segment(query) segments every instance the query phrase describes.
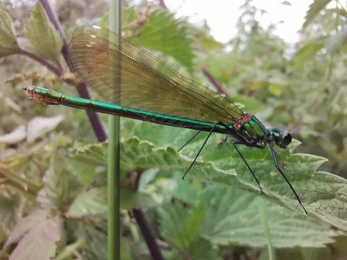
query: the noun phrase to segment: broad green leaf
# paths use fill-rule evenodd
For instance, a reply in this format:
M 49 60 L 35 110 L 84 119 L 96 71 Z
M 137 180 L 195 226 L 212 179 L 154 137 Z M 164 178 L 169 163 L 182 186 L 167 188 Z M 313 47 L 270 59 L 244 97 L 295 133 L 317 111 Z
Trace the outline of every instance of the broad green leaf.
M 92 260 L 103 260 L 108 259 L 107 256 L 107 234 L 106 232 L 91 226 L 81 226 L 78 232 L 78 237 L 82 237 L 83 238 L 85 242 L 83 246 L 80 250 L 81 253 L 83 257 L 83 259 Z
M 107 215 L 107 187 L 97 187 L 79 193 L 70 206 L 68 212 L 67 210 L 66 216 L 72 218 L 82 218 L 83 216 L 100 215 Z
M 0 53 L 4 52 L 3 51 L 2 48 L 13 49 L 19 49 L 16 39 L 15 35 L 12 28 L 12 23 L 11 19 L 7 13 L 4 10 L 0 9 Z M 3 57 L 2 54 L 1 57 Z
M 203 218 L 205 209 L 201 203 L 197 208 L 193 209 L 186 208 L 179 204 L 170 204 L 158 209 L 158 211 L 161 221 L 161 225 L 160 227 L 162 236 L 173 246 L 177 248 L 185 250 L 190 248 L 194 241 L 197 239 Z
M 193 244 L 191 248 L 189 253 L 192 257 L 192 259 L 207 260 L 212 260 L 210 259 L 217 260 L 221 260 L 222 258 L 217 250 L 217 248 L 212 245 L 207 239 L 203 238 L 199 237 L 201 238 L 196 239 Z
M 59 57 L 63 44 L 61 36 L 59 33 L 50 22 L 44 9 L 40 3 L 36 3 L 36 4 L 32 12 L 32 14 L 28 24 L 26 27 L 26 35 L 31 45 L 33 52 L 39 56 L 45 59 L 51 60 L 55 60 Z
M 314 0 L 312 4 L 310 4 L 309 9 L 307 12 L 305 19 L 305 21 L 302 27 L 304 29 L 310 24 L 319 13 L 331 0 Z
M 182 173 L 178 172 L 173 175 L 174 180 L 175 178 L 176 183 L 175 187 L 172 191 L 171 194 L 174 198 L 189 204 L 197 206 L 199 202 L 199 198 L 196 191 L 190 182 L 183 181 L 182 178 Z
M 98 215 L 103 215 L 107 214 L 107 187 L 98 187 L 79 193 L 72 203 L 66 215 L 67 217 L 76 218 L 82 218 L 83 216 Z M 126 209 L 130 210 L 134 208 L 146 208 L 156 206 L 157 204 L 153 198 L 149 195 L 145 193 L 137 191 L 132 191 L 122 188 L 120 191 L 120 205 L 122 209 Z
M 120 208 L 130 210 L 134 208 L 148 208 L 153 207 L 158 205 L 159 203 L 155 201 L 155 199 L 149 194 L 142 192 L 137 191 L 133 191 L 126 189 L 121 189 L 120 192 Z
M 121 144 L 121 178 L 126 178 L 126 173 L 130 172 L 139 171 L 152 168 L 159 168 L 163 170 L 170 170 L 170 171 L 179 169 L 183 170 L 188 168 L 192 161 L 192 160 L 184 156 L 180 156 L 172 147 L 160 147 L 158 148 L 151 143 L 146 141 L 142 141 L 134 137 L 125 140 Z M 79 146 L 80 152 L 74 160 L 78 160 L 89 161 L 89 164 L 95 166 L 103 164 L 106 165 L 105 157 L 107 154 L 107 146 L 100 144 L 93 145 Z M 192 170 L 204 175 L 207 175 L 215 167 L 209 162 L 203 162 L 199 159 L 195 164 Z M 225 169 L 227 170 L 215 168 L 214 175 L 222 174 L 223 176 L 226 174 L 235 174 L 233 170 Z M 82 154 L 81 151 L 85 151 Z
M 262 149 L 239 147 L 241 152 L 260 182 L 265 194 L 261 195 L 258 187 L 253 177 L 241 158 L 235 150 L 229 139 L 222 145 L 217 145 L 218 141 L 226 137 L 222 135 L 214 134 L 204 147 L 201 155 L 188 173 L 186 179 L 190 178 L 213 183 L 233 189 L 244 190 L 297 212 L 303 212 L 291 189 L 275 167 L 269 148 Z M 285 149 L 275 148 L 278 161 L 282 170 L 300 197 L 310 216 L 320 219 L 345 231 L 347 226 L 346 213 L 342 210 L 347 200 L 346 180 L 338 176 L 324 172 L 315 172 L 327 160 L 321 157 L 305 154 L 293 154 L 294 149 L 300 144 L 295 140 Z M 169 172 L 180 170 L 182 174 L 186 171 L 204 142 L 207 134 L 201 133 L 193 140 L 178 154 L 171 148 L 164 149 L 155 147 L 146 142 L 133 139 L 133 145 L 144 145 L 144 148 L 132 149 L 143 158 L 151 158 L 147 160 L 137 160 L 135 154 L 129 158 L 128 166 L 135 161 L 136 167 L 141 168 L 141 163 L 145 169 L 149 167 L 158 167 Z M 195 131 L 183 130 L 178 128 L 158 126 L 153 124 L 140 123 L 129 134 L 151 142 L 158 146 L 173 145 L 177 150 L 194 135 Z M 156 151 L 162 152 L 162 158 L 166 159 L 165 164 L 161 160 Z M 150 151 L 145 147 L 151 147 Z M 171 154 L 169 158 L 167 153 Z
M 257 197 L 246 192 L 216 186 L 212 186 L 202 191 L 200 195 L 203 200 L 207 203 L 205 219 L 201 231 L 202 236 L 209 239 L 211 243 L 220 245 L 235 244 L 249 245 L 253 247 L 262 247 L 266 246 L 266 240 L 257 204 L 258 202 Z M 272 245 L 277 248 L 282 248 L 299 246 L 304 247 L 324 247 L 326 243 L 330 243 L 334 242 L 333 236 L 337 236 L 341 232 L 333 229 L 329 225 L 296 212 L 291 211 L 280 207 L 268 201 L 265 201 L 267 222 L 269 226 Z
M 132 38 L 131 41 L 143 47 L 160 51 L 165 54 L 169 55 L 173 57 L 186 68 L 189 72 L 193 72 L 193 60 L 194 56 L 192 44 L 193 44 L 193 40 L 188 36 L 188 28 L 183 23 L 178 21 L 173 18 L 173 14 L 160 10 L 156 10 L 151 14 L 145 27 L 141 31 L 140 37 Z
M 71 152 L 74 156 L 73 158 L 74 160 L 86 165 L 87 167 L 106 166 L 107 164 L 106 160 L 107 156 L 107 145 L 106 143 L 96 144 L 85 144 L 76 142 L 73 147 L 71 151 Z

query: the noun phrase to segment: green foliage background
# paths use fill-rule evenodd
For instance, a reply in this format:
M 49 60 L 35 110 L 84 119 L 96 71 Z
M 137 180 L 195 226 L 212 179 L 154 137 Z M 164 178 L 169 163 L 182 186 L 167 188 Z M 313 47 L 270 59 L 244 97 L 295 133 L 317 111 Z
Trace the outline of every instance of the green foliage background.
M 336 8 L 326 8 L 329 1 L 316 0 L 310 6 L 301 31 L 302 39 L 294 46 L 290 46 L 273 33 L 275 25 L 263 29 L 255 18 L 258 11 L 249 0 L 242 7 L 243 13 L 238 22 L 238 35 L 225 46 L 211 38 L 208 26 L 196 27 L 184 19 L 175 19 L 173 14 L 158 8 L 129 7 L 123 10 L 123 35 L 135 43 L 148 49 L 178 71 L 228 97 L 245 111 L 255 114 L 264 122 L 283 129 L 290 129 L 296 140 L 285 150 L 276 149 L 283 170 L 300 196 L 309 214 L 305 216 L 288 186 L 275 169 L 268 149 L 261 150 L 244 148 L 242 152 L 261 182 L 265 194 L 261 196 L 254 180 L 228 140 L 222 147 L 215 144 L 222 136 L 215 135 L 209 142 L 184 182 L 180 179 L 189 166 L 206 136 L 200 135 L 180 152 L 176 152 L 194 133 L 193 131 L 122 119 L 121 170 L 122 187 L 121 192 L 122 218 L 122 259 L 144 259 L 150 255 L 137 225 L 129 212 L 134 208 L 142 208 L 162 243 L 162 252 L 166 259 L 232 259 L 231 255 L 246 256 L 250 259 L 338 259 L 346 256 L 347 203 L 346 161 L 347 99 L 346 90 L 347 12 L 337 3 Z M 63 39 L 51 23 L 42 4 L 7 9 L 8 3 L 0 2 L 0 73 L 2 80 L 0 88 L 0 225 L 1 259 L 74 259 L 74 255 L 79 254 L 85 259 L 106 259 L 107 218 L 106 177 L 107 143 L 97 143 L 84 111 L 59 106 L 45 107 L 27 100 L 22 87 L 34 84 L 77 96 L 77 80 L 69 73 L 61 54 Z M 76 26 L 76 20 L 83 17 L 93 24 L 108 25 L 108 16 L 101 15 L 106 8 L 100 1 L 93 9 L 77 3 L 73 8 L 68 1 L 56 5 L 56 11 L 68 38 Z

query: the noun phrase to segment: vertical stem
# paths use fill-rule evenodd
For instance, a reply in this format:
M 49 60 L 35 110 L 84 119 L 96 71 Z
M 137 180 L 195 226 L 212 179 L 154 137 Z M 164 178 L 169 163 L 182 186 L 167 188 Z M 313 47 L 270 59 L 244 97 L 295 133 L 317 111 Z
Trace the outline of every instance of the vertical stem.
M 109 133 L 108 156 L 108 259 L 113 260 L 120 259 L 120 187 L 120 118 L 115 116 L 109 116 Z M 109 25 L 110 30 L 114 31 L 119 34 L 121 34 L 121 15 L 122 7 L 121 0 L 110 0 Z M 117 80 L 116 85 L 120 92 L 121 81 L 121 77 L 114 77 Z M 119 66 L 122 66 L 119 61 Z

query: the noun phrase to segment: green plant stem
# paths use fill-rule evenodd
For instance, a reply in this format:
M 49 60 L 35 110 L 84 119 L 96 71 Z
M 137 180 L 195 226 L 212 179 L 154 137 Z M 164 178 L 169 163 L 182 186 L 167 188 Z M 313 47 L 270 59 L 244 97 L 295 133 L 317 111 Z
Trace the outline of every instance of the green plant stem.
M 116 116 L 109 116 L 109 125 L 108 123 L 109 131 L 108 158 L 108 259 L 113 260 L 120 259 L 121 252 L 120 251 L 120 117 Z M 122 4 L 120 0 L 110 0 L 109 4 L 110 8 L 109 25 L 110 30 L 114 31 L 119 34 L 121 34 L 121 20 Z M 118 77 L 116 84 L 120 89 L 122 79 Z

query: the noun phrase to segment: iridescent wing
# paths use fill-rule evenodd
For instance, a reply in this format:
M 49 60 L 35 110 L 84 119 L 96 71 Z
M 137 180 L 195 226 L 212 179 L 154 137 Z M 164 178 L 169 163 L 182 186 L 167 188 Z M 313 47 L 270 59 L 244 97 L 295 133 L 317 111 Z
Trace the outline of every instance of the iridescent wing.
M 190 79 L 184 77 L 164 63 L 142 48 L 124 39 L 112 31 L 95 26 L 86 26 L 76 29 L 70 43 L 70 68 L 85 83 L 108 102 L 118 104 L 122 106 L 174 116 L 209 122 L 215 122 L 219 121 L 228 124 L 241 116 L 242 111 L 225 98 L 202 85 Z M 116 85 L 120 82 L 120 87 Z

